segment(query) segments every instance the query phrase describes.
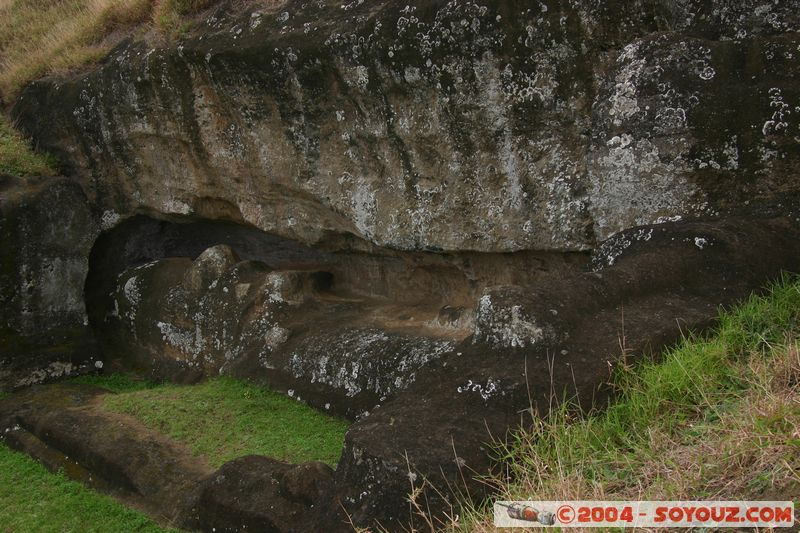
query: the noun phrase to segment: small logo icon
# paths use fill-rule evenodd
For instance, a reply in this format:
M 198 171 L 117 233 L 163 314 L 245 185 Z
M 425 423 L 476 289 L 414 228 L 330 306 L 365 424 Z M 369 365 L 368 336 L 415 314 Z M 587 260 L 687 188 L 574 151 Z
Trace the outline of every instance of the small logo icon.
M 553 513 L 546 511 L 540 511 L 533 507 L 515 503 L 508 505 L 501 503 L 496 504 L 507 509 L 506 510 L 509 517 L 513 519 L 531 522 L 537 522 L 543 525 L 553 525 L 555 522 L 555 517 Z

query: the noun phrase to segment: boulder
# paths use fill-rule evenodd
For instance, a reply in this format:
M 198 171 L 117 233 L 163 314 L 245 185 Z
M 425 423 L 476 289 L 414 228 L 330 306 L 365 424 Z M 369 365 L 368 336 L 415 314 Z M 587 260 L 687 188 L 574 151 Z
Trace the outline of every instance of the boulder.
M 227 463 L 202 483 L 197 508 L 197 526 L 203 531 L 214 531 L 224 533 L 236 533 L 244 531 L 255 531 L 267 533 L 301 533 L 323 527 L 314 505 L 320 503 L 320 489 L 332 481 L 331 467 L 323 468 L 317 463 L 291 465 L 261 456 L 246 456 Z M 324 529 L 331 532 L 347 531 L 342 523 L 326 523 Z
M 800 119 L 797 51 L 800 14 L 793 2 L 748 0 L 722 5 L 699 1 L 576 2 L 566 0 L 487 2 L 386 0 L 335 4 L 291 0 L 243 9 L 226 2 L 177 44 L 132 40 L 118 46 L 98 69 L 67 79 L 44 79 L 28 86 L 15 104 L 11 115 L 41 147 L 61 156 L 94 205 L 109 220 L 137 212 L 231 220 L 309 244 L 350 247 L 359 240 L 395 249 L 503 252 L 521 250 L 586 251 L 620 230 L 678 216 L 715 217 L 743 206 L 771 205 L 798 191 Z
M 398 531 L 413 521 L 407 494 L 426 500 L 424 508 L 446 513 L 455 492 L 468 491 L 475 498 L 486 490 L 472 476 L 490 468 L 489 441 L 573 394 L 582 404 L 603 406 L 609 370 L 619 358 L 658 352 L 688 330 L 712 324 L 720 305 L 730 305 L 786 271 L 799 272 L 798 193 L 800 193 L 800 11 L 793 1 L 476 1 L 222 2 L 175 43 L 146 36 L 124 41 L 97 68 L 31 83 L 13 105 L 11 116 L 43 148 L 61 157 L 70 179 L 21 194 L 32 202 L 4 204 L 2 289 L 10 301 L 3 353 L 27 353 L 18 338 L 47 340 L 48 347 L 79 336 L 84 315 L 78 289 L 96 231 L 90 212 L 99 213 L 103 232 L 92 249 L 86 294 L 90 324 L 115 366 L 184 382 L 224 372 L 269 385 L 310 404 L 356 420 L 346 436 L 345 451 L 329 485 L 328 472 L 253 457 L 231 463 L 206 481 L 198 518 L 207 527 L 299 531 L 354 524 Z M 3 357 L 7 361 L 50 361 L 49 355 Z M 70 334 L 52 341 L 42 332 L 65 326 Z M 67 265 L 51 277 L 41 265 Z
M 492 446 L 505 440 L 509 431 L 545 414 L 564 399 L 578 400 L 584 408 L 602 407 L 610 396 L 611 372 L 620 361 L 630 364 L 676 342 L 688 331 L 701 331 L 713 324 L 720 308 L 731 305 L 786 271 L 800 272 L 800 232 L 794 216 L 765 219 L 730 219 L 713 223 L 670 223 L 628 230 L 603 244 L 595 256 L 595 269 L 580 273 L 553 272 L 531 285 L 488 288 L 478 303 L 474 335 L 457 345 L 453 353 L 429 365 L 414 383 L 350 427 L 336 475 L 337 500 L 355 524 L 367 526 L 377 521 L 390 530 L 412 522 L 425 523 L 417 512 L 431 510 L 428 518 L 456 513 L 457 497 L 486 497 L 489 487 L 477 478 L 492 467 Z M 407 504 L 412 488 L 420 491 L 415 493 L 416 509 Z
M 109 355 L 110 368 L 143 372 L 154 378 L 188 383 L 207 376 L 228 374 L 271 385 L 275 389 L 334 413 L 356 418 L 414 382 L 419 371 L 453 350 L 452 326 L 413 332 L 382 323 L 376 324 L 373 315 L 380 304 L 372 300 L 344 301 L 326 292 L 329 272 L 273 270 L 260 261 L 239 261 L 231 247 L 219 244 L 202 252 L 194 261 L 187 258 L 164 258 L 132 267 L 117 275 L 109 306 L 97 330 L 103 351 Z
M 19 178 L 0 175 L 0 329 L 0 392 L 64 376 L 89 368 L 102 367 L 102 360 L 88 324 L 83 292 L 89 264 L 89 253 L 99 228 L 79 184 L 64 178 Z

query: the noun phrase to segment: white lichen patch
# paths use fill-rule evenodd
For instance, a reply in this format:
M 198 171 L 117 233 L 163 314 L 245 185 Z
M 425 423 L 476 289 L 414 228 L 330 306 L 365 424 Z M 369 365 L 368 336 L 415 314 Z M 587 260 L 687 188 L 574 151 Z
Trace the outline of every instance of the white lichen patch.
M 487 378 L 485 383 L 479 382 L 475 382 L 471 379 L 456 388 L 458 393 L 476 393 L 485 401 L 487 401 L 494 396 L 498 395 L 505 396 L 505 392 L 500 388 L 501 382 L 491 377 Z
M 599 271 L 606 267 L 613 265 L 616 261 L 633 243 L 640 242 L 647 242 L 652 238 L 653 232 L 653 228 L 641 228 L 636 230 L 617 234 L 604 241 L 594 252 L 592 258 L 592 267 L 595 272 Z M 669 221 L 679 220 L 681 217 L 673 217 L 673 220 L 661 220 L 662 223 Z
M 303 342 L 302 346 L 292 353 L 287 368 L 296 378 L 309 380 L 313 383 L 321 383 L 344 391 L 346 395 L 352 397 L 365 392 L 370 392 L 382 396 L 387 396 L 405 388 L 415 381 L 417 370 L 452 351 L 455 345 L 450 341 L 387 334 L 382 331 L 366 329 L 348 329 L 339 333 L 313 337 Z
M 287 284 L 287 281 L 283 273 L 277 272 L 271 272 L 266 279 L 265 288 L 267 288 L 267 293 L 269 301 L 273 303 L 286 303 L 286 298 L 284 294 L 284 290 Z
M 105 210 L 102 215 L 100 222 L 101 230 L 106 231 L 112 228 L 118 224 L 121 219 L 121 215 L 115 211 L 111 210 Z
M 77 371 L 79 367 L 70 362 L 55 361 L 45 367 L 35 369 L 16 383 L 16 387 L 25 387 L 68 376 Z
M 793 112 L 790 105 L 785 101 L 781 89 L 777 87 L 773 87 L 768 90 L 769 102 L 769 107 L 772 112 L 771 117 L 762 125 L 762 132 L 764 136 L 775 134 L 788 133 L 789 127 L 789 119 Z
M 289 336 L 290 331 L 277 325 L 274 325 L 269 329 L 264 338 L 265 342 L 265 347 L 271 350 L 274 350 L 287 341 Z
M 195 359 L 202 354 L 205 346 L 205 341 L 201 333 L 200 326 L 197 324 L 194 330 L 187 330 L 165 322 L 157 321 L 156 326 L 161 332 L 163 341 L 169 345 L 179 350 L 185 355 L 187 359 Z
M 368 238 L 373 236 L 375 231 L 375 222 L 377 211 L 377 202 L 375 193 L 371 188 L 369 183 L 363 179 L 357 179 L 352 196 L 351 207 L 353 211 L 354 218 L 354 222 L 361 234 Z
M 161 205 L 163 212 L 183 215 L 187 215 L 191 214 L 193 210 L 190 205 L 183 201 L 175 198 L 167 198 Z
M 529 316 L 521 305 L 502 305 L 495 303 L 491 294 L 484 294 L 479 301 L 475 323 L 474 342 L 484 341 L 494 347 L 517 348 L 530 347 L 541 341 L 547 336 L 544 328 L 539 325 L 533 317 Z
M 628 227 L 650 224 L 660 217 L 686 213 L 698 210 L 694 203 L 698 191 L 687 175 L 691 167 L 685 156 L 689 150 L 687 140 L 677 140 L 669 145 L 658 145 L 649 139 L 637 139 L 627 134 L 610 138 L 605 149 L 598 152 L 591 174 L 591 212 L 595 221 L 595 232 L 598 240 L 603 240 Z
M 136 313 L 141 299 L 140 282 L 137 276 L 133 275 L 125 283 L 122 289 L 122 294 L 129 310 L 126 317 L 132 325 L 136 318 Z
M 654 220 L 652 224 L 662 224 L 681 221 L 684 218 L 680 215 L 674 215 L 670 216 L 661 216 Z
M 621 67 L 615 81 L 614 91 L 610 99 L 611 106 L 609 112 L 615 125 L 619 125 L 640 111 L 637 94 L 637 86 L 640 77 L 645 67 L 645 61 L 639 56 L 640 42 L 636 41 L 625 46 L 617 61 Z

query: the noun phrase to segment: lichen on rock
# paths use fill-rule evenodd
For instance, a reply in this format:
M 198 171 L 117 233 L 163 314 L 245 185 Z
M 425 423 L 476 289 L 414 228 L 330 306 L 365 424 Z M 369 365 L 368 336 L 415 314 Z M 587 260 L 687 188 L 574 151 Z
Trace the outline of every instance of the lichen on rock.
M 276 5 L 222 2 L 175 43 L 140 36 L 123 43 L 99 66 L 63 79 L 52 77 L 31 84 L 13 106 L 12 115 L 39 146 L 62 157 L 70 177 L 37 196 L 39 226 L 15 212 L 1 231 L 17 240 L 29 229 L 42 250 L 3 254 L 1 289 L 12 296 L 14 333 L 37 334 L 41 318 L 60 317 L 68 331 L 87 316 L 105 354 L 104 369 L 132 369 L 180 382 L 221 373 L 245 377 L 353 421 L 340 462 L 320 510 L 319 523 L 341 523 L 343 509 L 356 525 L 403 525 L 409 484 L 421 479 L 450 486 L 469 470 L 488 470 L 487 434 L 504 435 L 528 412 L 546 413 L 558 396 L 603 401 L 607 374 L 619 352 L 654 352 L 678 338 L 683 327 L 703 329 L 723 306 L 751 292 L 784 269 L 797 270 L 800 139 L 800 12 L 796 1 L 678 2 L 481 1 L 471 0 L 313 2 L 288 0 Z M 229 479 L 209 501 L 226 502 L 245 487 Z M 261 463 L 265 472 L 286 472 L 289 466 Z M 9 374 L 7 360 L 0 360 L 0 380 Z M 44 365 L 54 374 L 72 367 Z
M 26 89 L 13 114 L 41 146 L 68 156 L 76 178 L 110 220 L 142 209 L 176 215 L 204 215 L 212 198 L 230 216 L 267 231 L 309 243 L 322 243 L 332 233 L 351 234 L 377 245 L 408 250 L 585 250 L 618 231 L 669 216 L 714 216 L 732 209 L 745 195 L 765 202 L 796 184 L 797 92 L 797 12 L 788 5 L 753 0 L 725 6 L 645 1 L 637 8 L 552 0 L 533 6 L 452 0 L 412 4 L 387 1 L 336 5 L 292 0 L 276 11 L 243 12 L 223 7 L 176 47 L 135 41 L 118 48 L 108 62 L 93 72 L 67 82 L 41 81 Z M 46 108 L 46 121 L 36 103 L 46 97 L 61 103 Z

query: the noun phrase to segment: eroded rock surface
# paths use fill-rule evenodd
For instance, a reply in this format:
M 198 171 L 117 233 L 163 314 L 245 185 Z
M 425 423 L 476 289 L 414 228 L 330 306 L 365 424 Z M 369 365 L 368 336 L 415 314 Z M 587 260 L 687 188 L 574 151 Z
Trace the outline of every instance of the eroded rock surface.
M 605 400 L 604 382 L 622 348 L 630 356 L 659 350 L 686 330 L 710 325 L 720 306 L 733 303 L 785 271 L 800 271 L 797 201 L 800 190 L 800 5 L 796 0 L 583 2 L 567 0 L 483 2 L 465 0 L 338 2 L 293 0 L 269 3 L 223 2 L 176 44 L 148 38 L 126 41 L 92 72 L 30 84 L 11 113 L 40 146 L 63 157 L 71 180 L 47 191 L 73 191 L 78 219 L 63 241 L 74 243 L 75 254 L 49 252 L 60 207 L 36 195 L 50 217 L 36 226 L 37 258 L 68 258 L 66 308 L 56 307 L 46 279 L 32 288 L 43 295 L 37 313 L 73 328 L 84 315 L 74 290 L 87 269 L 86 312 L 109 365 L 185 382 L 222 372 L 264 383 L 291 396 L 355 420 L 332 482 L 320 471 L 306 479 L 297 468 L 253 457 L 227 467 L 231 476 L 208 481 L 202 494 L 213 511 L 199 527 L 239 528 L 225 519 L 283 531 L 315 497 L 313 526 L 376 525 L 398 530 L 411 521 L 406 500 L 410 488 L 428 482 L 440 490 L 422 492 L 433 509 L 446 510 L 451 487 L 482 495 L 471 475 L 489 468 L 487 444 L 567 392 L 587 405 Z M 25 248 L 18 245 L 2 282 L 16 332 L 25 328 Z M 14 243 L 38 208 L 5 207 L 3 233 Z M 96 234 L 94 217 L 104 230 L 86 257 Z M 270 514 L 266 500 L 287 505 Z
M 263 383 L 326 411 L 354 418 L 366 413 L 412 383 L 422 368 L 442 357 L 473 332 L 474 303 L 483 289 L 496 283 L 531 283 L 549 270 L 574 271 L 586 264 L 587 255 L 522 252 L 511 254 L 449 254 L 413 253 L 374 249 L 369 252 L 321 251 L 237 224 L 206 221 L 175 223 L 140 216 L 127 220 L 101 236 L 93 250 L 87 288 L 90 321 L 106 356 L 106 368 L 146 372 L 151 378 L 190 382 L 219 372 Z
M 255 531 L 267 533 L 301 533 L 319 528 L 321 524 L 315 514 L 315 507 L 324 506 L 333 482 L 332 468 L 322 463 L 307 463 L 299 465 L 291 465 L 260 456 L 247 456 L 228 462 L 202 483 L 197 508 L 197 525 L 204 531 L 215 531 L 225 533 L 234 533 L 242 531 Z M 345 531 L 343 524 L 332 523 L 324 529 L 334 532 Z
M 629 241 L 624 252 L 616 256 L 613 265 L 579 274 L 553 272 L 531 285 L 489 288 L 480 300 L 474 335 L 456 347 L 455 353 L 436 362 L 407 389 L 350 428 L 336 478 L 342 504 L 356 524 L 366 524 L 377 517 L 389 525 L 411 521 L 408 510 L 399 505 L 412 487 L 437 487 L 419 494 L 419 502 L 434 509 L 449 510 L 453 492 L 467 491 L 475 498 L 487 488 L 472 478 L 474 472 L 484 472 L 490 467 L 489 446 L 492 438 L 503 439 L 509 428 L 542 414 L 565 397 L 576 397 L 585 407 L 602 405 L 609 393 L 606 385 L 616 362 L 624 355 L 629 363 L 644 354 L 653 353 L 678 340 L 685 332 L 710 326 L 722 306 L 730 305 L 760 287 L 762 280 L 778 278 L 782 270 L 797 272 L 800 267 L 800 228 L 795 218 L 725 220 L 714 223 L 673 223 L 634 229 L 616 237 L 617 243 Z M 599 251 L 597 261 L 606 263 L 611 256 Z M 636 241 L 642 231 L 650 237 Z
M 99 230 L 85 196 L 77 183 L 63 178 L 22 179 L 0 175 L 0 392 L 68 375 L 80 369 L 92 368 L 101 359 L 88 324 L 83 292 L 84 284 L 89 267 L 89 253 Z
M 262 262 L 240 261 L 228 246 L 219 245 L 206 250 L 195 260 L 173 258 L 147 263 L 124 272 L 119 276 L 114 297 L 114 307 L 105 318 L 103 338 L 118 365 L 123 368 L 145 370 L 158 379 L 189 380 L 226 373 L 258 380 L 269 380 L 299 400 L 330 390 L 341 402 L 328 398 L 320 407 L 342 409 L 350 416 L 359 415 L 358 406 L 365 410 L 411 383 L 421 367 L 451 351 L 455 345 L 451 329 L 440 333 L 440 338 L 365 326 L 366 315 L 379 305 L 367 303 L 338 302 L 335 295 L 323 292 L 330 274 L 326 272 L 271 270 Z M 338 327 L 317 328 L 314 320 L 326 318 L 337 323 Z M 351 406 L 343 398 L 354 398 Z
M 493 276 L 475 277 L 464 293 L 472 299 L 472 307 L 432 306 L 426 326 L 399 327 L 405 316 L 387 313 L 385 301 L 353 297 L 333 274 L 322 286 L 314 282 L 327 269 L 273 270 L 260 261 L 240 260 L 229 246 L 207 248 L 196 259 L 166 258 L 122 271 L 102 338 L 117 338 L 117 364 L 159 369 L 165 378 L 180 379 L 189 368 L 200 376 L 224 372 L 267 384 L 314 406 L 354 418 L 331 489 L 317 509 L 320 523 L 371 525 L 377 521 L 393 529 L 413 519 L 404 503 L 412 485 L 436 488 L 422 493 L 436 509 L 447 510 L 449 491 L 465 488 L 478 498 L 485 488 L 470 477 L 490 467 L 489 442 L 536 414 L 543 414 L 561 398 L 577 395 L 585 406 L 600 405 L 610 392 L 604 387 L 620 355 L 631 360 L 675 342 L 684 332 L 709 327 L 721 306 L 730 305 L 786 271 L 800 272 L 800 230 L 797 213 L 781 214 L 777 211 L 712 221 L 676 222 L 633 228 L 602 243 L 583 267 L 528 257 L 526 264 L 539 266 L 534 276 L 506 277 L 501 285 L 487 283 Z M 388 307 L 395 313 L 420 312 L 410 295 L 405 303 L 395 301 Z M 464 272 L 478 263 L 463 258 L 451 262 Z M 248 338 L 253 323 L 268 315 L 270 322 Z M 443 325 L 465 316 L 456 335 Z M 224 491 L 244 491 L 233 481 Z M 499 258 L 483 257 L 487 264 L 500 264 Z
M 307 243 L 324 243 L 334 234 L 353 235 L 379 245 L 405 250 L 587 250 L 617 231 L 672 216 L 718 215 L 744 204 L 769 203 L 787 192 L 797 192 L 800 97 L 800 9 L 796 0 L 723 2 L 641 0 L 636 2 L 514 1 L 510 2 L 430 1 L 313 2 L 293 0 L 238 11 L 225 4 L 177 45 L 134 41 L 118 47 L 98 70 L 72 80 L 45 80 L 31 85 L 15 105 L 13 115 L 43 148 L 61 154 L 109 226 L 122 216 L 141 211 L 234 220 Z

